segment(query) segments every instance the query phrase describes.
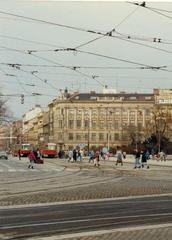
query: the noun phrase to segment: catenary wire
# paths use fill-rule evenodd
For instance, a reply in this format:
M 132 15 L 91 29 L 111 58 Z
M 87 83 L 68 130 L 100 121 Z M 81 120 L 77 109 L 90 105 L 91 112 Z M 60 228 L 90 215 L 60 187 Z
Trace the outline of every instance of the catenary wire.
M 106 34 L 103 36 L 101 36 L 93 39 L 89 41 L 79 45 L 74 48 L 77 49 L 87 45 L 100 39 L 104 38 L 104 37 L 108 35 Z M 117 24 L 115 28 L 119 27 L 122 23 L 128 19 L 133 13 L 134 15 L 134 13 L 138 8 L 138 7 L 135 9 L 129 14 L 118 24 Z M 111 32 L 114 30 L 112 29 L 110 32 Z

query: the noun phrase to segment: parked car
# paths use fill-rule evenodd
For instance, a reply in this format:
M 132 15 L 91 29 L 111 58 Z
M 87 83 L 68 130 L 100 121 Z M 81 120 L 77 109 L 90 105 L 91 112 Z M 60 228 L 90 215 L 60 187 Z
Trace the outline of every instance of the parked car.
M 8 158 L 8 156 L 6 152 L 4 151 L 0 151 L 0 156 L 1 160 L 2 158 L 7 160 Z

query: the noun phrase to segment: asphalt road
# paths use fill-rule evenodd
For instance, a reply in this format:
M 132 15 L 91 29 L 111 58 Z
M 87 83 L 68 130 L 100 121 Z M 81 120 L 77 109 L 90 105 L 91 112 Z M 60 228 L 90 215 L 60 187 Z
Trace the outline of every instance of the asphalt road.
M 27 237 L 40 236 L 46 236 L 56 234 L 65 234 L 88 231 L 97 230 L 113 229 L 115 228 L 157 224 L 172 223 L 172 196 L 163 196 L 159 197 L 152 197 L 132 199 L 100 201 L 91 202 L 71 203 L 44 206 L 0 209 L 0 232 L 2 235 L 1 239 L 27 239 Z

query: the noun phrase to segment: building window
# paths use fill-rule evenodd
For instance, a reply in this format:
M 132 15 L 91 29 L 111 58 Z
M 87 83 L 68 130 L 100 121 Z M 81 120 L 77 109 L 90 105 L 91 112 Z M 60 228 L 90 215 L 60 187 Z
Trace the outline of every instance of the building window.
M 62 141 L 63 137 L 62 133 L 59 133 L 58 136 L 59 141 Z
M 115 129 L 119 129 L 119 121 L 114 121 L 114 127 Z
M 92 128 L 95 129 L 97 125 L 97 122 L 96 121 L 92 121 Z
M 104 122 L 102 121 L 100 121 L 99 126 L 100 129 L 103 129 L 104 127 Z
M 74 121 L 73 120 L 69 120 L 69 124 L 68 122 L 69 126 L 69 127 L 71 130 L 74 126 Z
M 145 96 L 145 100 L 151 100 L 153 98 L 150 96 Z
M 77 115 L 81 116 L 82 112 L 83 112 L 82 109 L 78 109 L 77 114 Z
M 84 127 L 87 128 L 89 127 L 89 120 L 84 120 Z
M 117 110 L 114 112 L 116 116 L 119 116 L 120 115 L 120 111 L 118 110 Z
M 64 113 L 64 109 L 61 109 L 61 113 L 63 116 Z
M 73 115 L 74 114 L 74 110 L 72 109 L 70 109 L 69 112 L 69 114 Z
M 69 133 L 69 140 L 72 141 L 73 139 L 73 133 Z
M 89 136 L 88 133 L 85 133 L 84 135 L 85 141 L 89 141 L 88 136 Z
M 99 133 L 99 140 L 102 141 L 104 140 L 104 134 L 103 133 Z
M 77 141 L 81 141 L 81 134 L 77 133 L 76 135 L 76 139 Z
M 93 115 L 97 115 L 97 110 L 96 109 L 92 109 L 91 114 Z
M 117 141 L 119 140 L 119 133 L 115 133 L 114 136 L 114 140 Z
M 143 125 L 143 123 L 142 122 L 138 122 L 138 128 L 141 129 Z
M 63 128 L 63 121 L 61 120 L 59 120 L 59 128 Z
M 96 133 L 92 133 L 91 138 L 92 141 L 95 141 L 96 139 Z
M 81 128 L 81 120 L 77 120 L 76 123 L 77 128 Z
M 132 116 L 135 116 L 135 111 L 130 111 L 130 115 Z
M 130 124 L 128 125 L 132 126 L 135 126 L 135 121 L 130 120 Z
M 151 115 L 151 111 L 147 109 L 146 108 L 145 113 L 146 117 L 150 116 Z

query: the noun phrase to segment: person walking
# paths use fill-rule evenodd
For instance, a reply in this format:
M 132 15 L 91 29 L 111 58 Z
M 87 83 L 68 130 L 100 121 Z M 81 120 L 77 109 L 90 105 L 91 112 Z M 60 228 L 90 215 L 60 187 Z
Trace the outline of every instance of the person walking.
M 149 154 L 148 150 L 145 149 L 142 154 L 142 165 L 141 165 L 143 169 L 145 165 L 146 167 L 147 165 L 147 170 L 149 167 L 148 162 L 147 162 L 149 158 Z
M 71 150 L 69 150 L 68 155 L 68 162 L 73 162 L 73 151 Z
M 162 161 L 166 161 L 166 155 L 163 150 L 161 151 L 160 151 L 159 155 L 160 157 L 161 162 Z
M 37 157 L 36 155 L 36 159 L 37 163 L 40 163 L 41 157 L 42 157 L 40 152 L 39 148 L 37 148 L 36 153 Z
M 34 164 L 36 160 L 36 157 L 33 151 L 32 150 L 28 156 L 30 163 L 28 166 L 28 168 L 32 168 L 33 169 L 34 168 Z
M 21 160 L 21 153 L 19 148 L 18 153 L 19 160 Z
M 100 165 L 100 155 L 99 151 L 96 151 L 94 159 L 94 166 L 95 166 L 99 167 Z
M 137 169 L 135 168 L 140 168 L 141 167 L 140 160 L 141 154 L 139 150 L 137 148 L 135 151 L 135 164 L 134 168 Z
M 73 151 L 73 159 L 75 163 L 77 160 L 77 152 L 75 148 Z
M 118 165 L 118 163 L 121 163 L 121 167 L 123 165 L 123 161 L 121 160 L 123 160 L 122 151 L 121 149 L 117 149 L 116 153 L 117 161 L 116 160 L 116 165 Z
M 89 159 L 89 164 L 91 161 L 94 162 L 94 158 L 95 154 L 93 150 L 89 151 L 89 155 L 88 153 Z

